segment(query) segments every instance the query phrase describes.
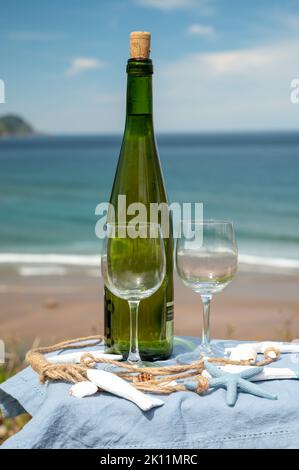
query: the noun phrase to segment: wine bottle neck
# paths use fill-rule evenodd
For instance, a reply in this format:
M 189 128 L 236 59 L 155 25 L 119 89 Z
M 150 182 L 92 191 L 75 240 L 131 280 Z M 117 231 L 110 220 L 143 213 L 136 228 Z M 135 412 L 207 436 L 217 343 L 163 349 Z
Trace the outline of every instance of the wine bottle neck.
M 127 121 L 132 116 L 138 116 L 142 115 L 152 117 L 152 77 L 153 69 L 151 59 L 143 60 L 129 59 L 127 67 L 128 78 L 127 83 L 127 109 L 126 107 Z

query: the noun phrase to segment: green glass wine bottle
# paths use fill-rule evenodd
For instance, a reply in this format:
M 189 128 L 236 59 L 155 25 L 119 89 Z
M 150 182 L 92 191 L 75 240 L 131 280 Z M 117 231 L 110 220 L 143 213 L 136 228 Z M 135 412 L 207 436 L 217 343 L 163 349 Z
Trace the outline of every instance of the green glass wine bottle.
M 152 81 L 153 67 L 152 62 L 149 58 L 149 50 L 150 34 L 143 32 L 131 33 L 130 42 L 131 56 L 127 64 L 127 100 L 125 129 L 118 163 L 111 195 L 110 202 L 113 206 L 117 221 L 118 208 L 120 198 L 125 196 L 126 210 L 131 203 L 143 203 L 149 215 L 151 203 L 159 204 L 168 203 L 154 134 L 152 110 Z M 168 212 L 170 230 L 169 236 L 164 238 L 166 258 L 166 275 L 163 283 L 156 293 L 141 301 L 139 309 L 139 350 L 142 360 L 150 360 L 166 359 L 171 355 L 173 344 L 173 314 L 174 310 L 173 291 L 173 248 L 172 225 Z M 129 351 L 130 327 L 128 302 L 115 296 L 109 289 L 105 286 L 105 328 L 106 350 L 111 352 L 120 353 L 127 357 Z M 132 219 L 132 215 L 126 215 L 126 223 Z M 159 223 L 161 219 L 161 213 L 159 213 Z

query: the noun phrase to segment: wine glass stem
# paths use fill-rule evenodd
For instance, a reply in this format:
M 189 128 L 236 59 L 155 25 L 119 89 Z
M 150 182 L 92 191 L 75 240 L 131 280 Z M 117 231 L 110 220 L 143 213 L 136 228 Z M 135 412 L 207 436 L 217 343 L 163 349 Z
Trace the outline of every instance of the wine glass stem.
M 139 353 L 138 340 L 138 317 L 139 301 L 129 301 L 130 315 L 130 348 L 128 358 L 128 362 L 135 363 L 141 362 L 141 358 Z
M 202 295 L 201 298 L 202 298 L 203 306 L 203 319 L 202 340 L 202 346 L 209 346 L 210 342 L 210 304 L 212 297 L 211 295 Z

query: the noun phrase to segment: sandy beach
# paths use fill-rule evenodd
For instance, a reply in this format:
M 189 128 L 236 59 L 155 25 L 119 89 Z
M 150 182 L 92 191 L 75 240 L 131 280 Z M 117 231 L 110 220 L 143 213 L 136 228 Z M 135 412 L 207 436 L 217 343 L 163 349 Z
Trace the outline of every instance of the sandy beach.
M 0 337 L 11 347 L 29 348 L 33 342 L 42 344 L 51 343 L 68 338 L 103 333 L 103 288 L 100 276 L 83 276 L 79 269 L 66 276 L 33 276 L 23 277 L 7 271 L 1 276 L 0 291 L 1 304 L 0 315 Z M 212 304 L 211 319 L 211 330 L 214 338 L 230 338 L 246 340 L 290 340 L 299 337 L 299 302 L 297 293 L 299 276 L 294 275 L 239 272 L 235 280 L 222 293 L 215 296 Z M 200 335 L 202 322 L 200 298 L 175 278 L 175 335 Z

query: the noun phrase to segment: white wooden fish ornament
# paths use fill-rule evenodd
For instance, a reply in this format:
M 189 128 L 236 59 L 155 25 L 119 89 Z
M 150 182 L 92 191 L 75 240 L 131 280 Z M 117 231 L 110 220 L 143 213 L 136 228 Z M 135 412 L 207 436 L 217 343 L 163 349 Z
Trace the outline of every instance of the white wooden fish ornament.
M 87 376 L 90 381 L 102 390 L 106 391 L 135 403 L 138 407 L 144 411 L 147 411 L 155 407 L 164 405 L 163 401 L 159 399 L 143 393 L 135 388 L 126 381 L 115 375 L 109 372 L 101 370 L 89 369 L 87 372 Z

